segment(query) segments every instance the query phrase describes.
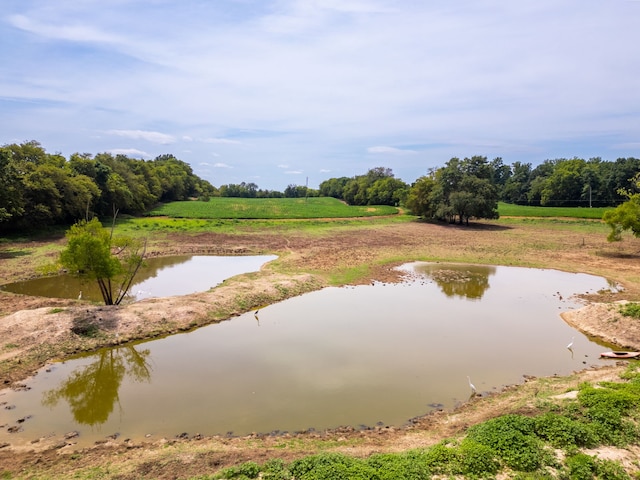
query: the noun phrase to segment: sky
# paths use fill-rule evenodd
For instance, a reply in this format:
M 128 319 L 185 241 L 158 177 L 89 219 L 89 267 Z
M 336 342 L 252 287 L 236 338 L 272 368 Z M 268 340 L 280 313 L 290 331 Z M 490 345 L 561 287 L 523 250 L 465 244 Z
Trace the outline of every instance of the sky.
M 50 153 L 121 153 L 144 160 L 171 153 L 192 166 L 194 173 L 216 185 L 253 181 L 259 188 L 283 191 L 290 184 L 315 187 L 328 178 L 361 176 L 374 167 L 391 168 L 396 177 L 410 183 L 454 157 L 502 157 L 504 163 L 524 162 L 536 165 L 548 159 L 640 157 L 640 40 L 637 27 L 640 16 L 640 0 L 77 0 L 3 0 L 0 16 L 0 145 L 36 140 Z

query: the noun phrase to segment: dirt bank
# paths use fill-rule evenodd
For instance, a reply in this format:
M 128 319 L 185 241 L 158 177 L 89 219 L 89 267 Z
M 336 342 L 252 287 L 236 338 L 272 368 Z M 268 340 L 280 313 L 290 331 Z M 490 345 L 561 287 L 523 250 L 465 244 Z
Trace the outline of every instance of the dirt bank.
M 149 251 L 154 255 L 186 253 L 229 254 L 278 254 L 279 259 L 256 273 L 236 277 L 211 291 L 187 296 L 147 300 L 129 305 L 108 308 L 79 301 L 42 299 L 0 292 L 0 383 L 13 386 L 46 362 L 82 350 L 180 331 L 233 317 L 234 315 L 332 284 L 399 281 L 399 273 L 392 268 L 401 262 L 415 260 L 451 261 L 555 268 L 601 275 L 625 287 L 621 293 L 590 297 L 591 305 L 564 315 L 566 321 L 587 333 L 625 347 L 640 348 L 640 327 L 618 313 L 614 301 L 639 299 L 640 259 L 632 242 L 613 245 L 607 243 L 604 230 L 590 234 L 533 222 L 529 224 L 480 223 L 469 228 L 412 222 L 390 225 L 363 225 L 353 228 L 336 227 L 312 234 L 288 230 L 237 234 L 176 234 L 152 240 Z M 260 462 L 273 457 L 293 459 L 323 448 L 364 455 L 380 451 L 393 451 L 429 445 L 464 430 L 468 426 L 506 411 L 525 411 L 534 407 L 537 396 L 563 392 L 584 380 L 615 379 L 623 366 L 613 365 L 607 369 L 585 371 L 565 379 L 530 379 L 501 393 L 478 398 L 454 412 L 442 412 L 417 420 L 409 427 L 356 431 L 351 429 L 281 437 L 168 439 L 140 446 L 113 440 L 76 454 L 72 444 L 55 450 L 38 443 L 28 451 L 17 451 L 9 446 L 0 449 L 0 470 L 46 472 L 51 476 L 61 475 L 71 456 L 76 469 L 110 466 L 122 478 L 181 478 L 203 474 L 250 459 Z M 56 256 L 61 239 L 48 239 L 42 242 L 6 242 L 0 246 L 0 269 L 4 283 L 37 275 L 38 266 Z M 96 327 L 101 335 L 87 336 L 81 333 Z

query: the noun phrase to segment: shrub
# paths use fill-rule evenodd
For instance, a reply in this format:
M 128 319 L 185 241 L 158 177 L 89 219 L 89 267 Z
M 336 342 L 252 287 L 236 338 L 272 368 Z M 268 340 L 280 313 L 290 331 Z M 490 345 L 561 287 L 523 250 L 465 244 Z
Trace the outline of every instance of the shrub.
M 296 480 L 367 480 L 375 477 L 376 471 L 364 462 L 341 454 L 333 453 L 323 453 L 325 454 L 314 455 L 292 462 L 289 468 L 290 472 Z
M 627 303 L 622 305 L 619 310 L 622 315 L 630 317 L 637 319 L 640 319 L 640 303 Z
M 401 478 L 407 480 L 419 480 L 432 478 L 431 473 L 424 460 L 423 455 L 410 452 L 403 454 L 379 454 L 373 455 L 367 460 L 367 464 L 376 471 L 376 479 L 383 480 L 393 480 Z
M 547 441 L 553 446 L 559 448 L 568 448 L 578 446 L 594 446 L 597 440 L 593 430 L 589 428 L 582 423 L 562 415 L 548 412 L 535 418 L 534 423 L 535 432 L 537 436 Z
M 594 458 L 588 455 L 581 453 L 579 453 L 571 457 L 567 458 L 566 463 L 569 471 L 569 475 L 572 480 L 591 480 L 595 478 L 596 468 L 596 462 Z
M 464 440 L 458 450 L 458 460 L 459 474 L 467 476 L 483 476 L 494 475 L 500 470 L 500 463 L 496 457 L 496 453 L 492 448 L 470 440 Z
M 413 456 L 415 458 L 419 461 L 423 461 L 429 470 L 436 474 L 449 474 L 454 470 L 453 467 L 457 461 L 457 455 L 455 449 L 443 442 L 433 446 L 427 450 L 421 453 L 414 451 Z
M 493 449 L 504 463 L 511 468 L 518 471 L 534 471 L 551 462 L 551 457 L 545 450 L 541 441 L 535 436 L 533 419 L 519 415 L 505 415 L 471 427 L 468 431 L 468 439 L 489 447 Z

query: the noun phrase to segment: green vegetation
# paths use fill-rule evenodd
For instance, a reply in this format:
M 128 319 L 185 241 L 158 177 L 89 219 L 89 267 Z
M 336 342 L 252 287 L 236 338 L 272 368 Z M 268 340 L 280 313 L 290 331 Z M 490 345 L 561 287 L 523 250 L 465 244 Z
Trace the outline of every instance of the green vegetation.
M 591 208 L 575 207 L 548 207 L 510 204 L 502 202 L 498 202 L 498 210 L 501 217 L 505 216 L 520 217 L 538 217 L 571 218 L 594 219 L 601 220 L 605 212 L 613 209 L 610 207 L 595 207 Z
M 145 251 L 145 243 L 125 236 L 113 236 L 113 232 L 104 228 L 98 220 L 95 218 L 89 221 L 83 220 L 73 225 L 66 234 L 68 245 L 60 254 L 60 263 L 73 275 L 98 283 L 105 305 L 119 305 L 127 293 L 138 270 L 143 262 Z
M 149 216 L 166 216 L 176 218 L 220 219 L 300 219 L 323 218 L 348 218 L 398 214 L 398 209 L 390 206 L 348 206 L 336 199 L 327 197 L 295 198 L 248 198 L 214 197 L 207 202 L 195 201 L 183 201 L 167 203 L 150 211 Z
M 47 154 L 38 142 L 31 141 L 20 144 L 13 144 L 0 147 L 0 232 L 20 232 L 53 225 L 69 225 L 78 220 L 99 217 L 112 216 L 114 211 L 131 214 L 141 214 L 160 201 L 182 200 L 193 197 L 207 198 L 215 193 L 215 187 L 194 175 L 189 165 L 170 155 L 162 155 L 151 161 L 146 161 L 102 152 L 94 157 L 88 154 L 72 154 L 68 160 L 59 154 Z
M 630 302 L 625 304 L 620 307 L 620 313 L 625 316 L 631 317 L 636 319 L 640 319 L 640 303 Z
M 239 479 L 262 478 L 284 480 L 383 479 L 422 479 L 434 477 L 494 478 L 498 474 L 504 474 L 511 478 L 632 479 L 619 463 L 586 454 L 581 449 L 602 446 L 618 446 L 638 445 L 640 441 L 640 429 L 636 421 L 640 413 L 640 377 L 638 364 L 634 363 L 624 372 L 624 382 L 604 382 L 596 386 L 586 383 L 580 386 L 577 399 L 540 403 L 536 415 L 528 416 L 517 414 L 504 415 L 471 427 L 463 438 L 446 440 L 429 448 L 412 450 L 401 453 L 374 454 L 367 458 L 356 458 L 338 453 L 320 453 L 287 463 L 274 458 L 260 466 L 253 462 L 225 469 L 212 476 L 198 478 L 219 479 Z

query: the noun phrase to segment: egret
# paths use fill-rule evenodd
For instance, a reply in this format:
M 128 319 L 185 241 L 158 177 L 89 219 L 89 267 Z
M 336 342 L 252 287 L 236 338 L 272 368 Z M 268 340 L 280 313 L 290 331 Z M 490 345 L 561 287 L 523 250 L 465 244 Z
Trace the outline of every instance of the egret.
M 467 376 L 468 380 L 469 386 L 474 394 L 477 392 L 476 388 L 472 382 L 471 381 L 469 376 Z
M 82 291 L 80 291 L 78 296 L 78 300 L 81 300 L 82 298 Z
M 572 337 L 571 341 L 567 346 L 566 348 L 568 349 L 572 349 L 572 345 L 573 347 L 575 337 Z

